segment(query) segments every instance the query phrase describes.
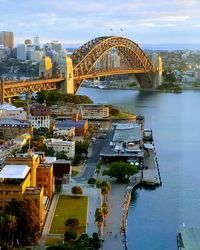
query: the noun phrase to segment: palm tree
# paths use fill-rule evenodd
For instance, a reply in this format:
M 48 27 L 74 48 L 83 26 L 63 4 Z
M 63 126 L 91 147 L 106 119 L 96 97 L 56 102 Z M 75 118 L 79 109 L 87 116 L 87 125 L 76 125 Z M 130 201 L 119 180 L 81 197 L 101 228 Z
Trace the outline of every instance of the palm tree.
M 106 218 L 109 212 L 109 208 L 107 203 L 104 202 L 102 205 L 102 210 L 104 218 L 104 227 L 106 224 Z
M 101 231 L 102 225 L 104 221 L 104 218 L 102 208 L 97 208 L 95 212 L 95 223 L 97 224 L 99 232 L 100 237 L 101 235 Z
M 0 247 L 2 247 L 4 243 L 5 239 L 5 229 L 7 222 L 8 215 L 6 214 L 1 214 L 0 217 Z
M 103 186 L 101 190 L 101 194 L 103 195 L 103 202 L 106 202 L 108 200 L 107 197 L 107 196 L 109 192 L 109 190 L 107 186 Z
M 9 215 L 8 217 L 7 226 L 6 224 L 6 229 L 8 233 L 7 235 L 8 239 L 8 247 L 9 245 L 13 246 L 14 240 L 14 233 L 16 229 L 17 225 L 17 223 L 16 216 L 14 215 Z
M 104 185 L 104 182 L 103 185 L 107 187 L 110 193 L 111 187 L 111 183 L 108 181 L 106 181 Z

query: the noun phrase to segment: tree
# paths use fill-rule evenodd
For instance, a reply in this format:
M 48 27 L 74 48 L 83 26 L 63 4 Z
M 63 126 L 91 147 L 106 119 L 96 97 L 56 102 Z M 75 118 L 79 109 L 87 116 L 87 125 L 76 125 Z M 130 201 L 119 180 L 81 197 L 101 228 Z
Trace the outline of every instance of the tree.
M 74 188 L 73 186 L 71 190 L 72 194 L 73 194 L 78 198 L 80 198 L 80 195 L 84 194 L 83 193 L 83 189 L 79 186 L 74 186 Z
M 99 235 L 98 234 L 94 232 L 92 236 L 93 242 L 93 248 L 97 250 L 98 249 L 101 247 L 101 240 L 99 239 Z
M 66 152 L 65 151 L 61 151 L 56 153 L 56 158 L 58 159 L 62 159 L 69 160 L 69 157 L 68 157 Z
M 109 208 L 107 203 L 105 201 L 102 205 L 102 210 L 104 218 L 104 222 L 106 222 L 106 219 L 109 212 Z
M 66 220 L 65 225 L 66 226 L 70 228 L 71 230 L 76 231 L 78 227 L 80 224 L 79 220 L 76 218 L 70 218 Z
M 109 192 L 109 190 L 107 186 L 102 186 L 101 191 L 102 196 L 103 194 L 103 200 L 104 202 L 107 201 L 107 196 Z
M 77 237 L 77 233 L 75 231 L 69 230 L 71 231 L 66 231 L 64 235 L 64 240 L 68 242 L 75 241 Z
M 102 184 L 103 187 L 107 187 L 108 191 L 112 190 L 111 189 L 111 183 L 108 181 L 103 181 Z
M 100 236 L 101 234 L 101 227 L 104 221 L 104 218 L 102 208 L 97 208 L 95 212 L 95 223 L 97 224 L 99 231 Z
M 30 200 L 23 200 L 19 201 L 15 199 L 12 199 L 5 208 L 3 212 L 6 214 L 10 215 L 15 216 L 17 222 L 16 231 L 15 229 L 16 235 L 15 233 L 16 236 L 22 244 L 26 242 L 28 240 L 35 240 L 36 236 L 39 231 L 39 218 L 38 216 L 39 212 L 34 201 Z M 12 229 L 13 227 L 13 221 L 12 223 Z
M 16 216 L 14 215 L 8 215 L 7 223 L 5 231 L 6 231 L 6 233 L 8 241 L 7 244 L 8 242 L 8 246 L 13 246 L 14 242 L 14 234 L 16 230 L 17 224 Z
M 138 171 L 137 167 L 129 164 L 130 163 L 122 162 L 114 162 L 110 164 L 109 169 L 104 171 L 103 174 L 104 175 L 110 175 L 108 176 L 117 178 L 117 182 L 124 182 L 129 180 L 129 177 L 137 173 L 138 173 Z
M 95 178 L 91 178 L 89 179 L 88 180 L 88 184 L 95 185 L 96 183 L 96 179 Z
M 101 188 L 102 186 L 102 181 L 101 180 L 97 180 L 96 182 L 96 186 L 97 188 Z

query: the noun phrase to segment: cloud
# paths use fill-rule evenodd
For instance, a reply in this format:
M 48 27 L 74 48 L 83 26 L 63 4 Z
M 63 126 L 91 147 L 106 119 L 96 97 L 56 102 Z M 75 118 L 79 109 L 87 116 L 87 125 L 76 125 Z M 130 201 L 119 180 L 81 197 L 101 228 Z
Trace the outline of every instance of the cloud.
M 36 34 L 40 35 L 41 40 L 52 40 L 54 39 L 71 43 L 76 43 L 89 40 L 96 36 L 110 35 L 110 29 L 113 28 L 113 33 L 117 35 L 121 33 L 120 29 L 123 29 L 123 36 L 138 37 L 137 40 L 153 40 L 157 41 L 157 37 L 147 32 L 157 31 L 157 36 L 167 40 L 172 39 L 182 42 L 181 37 L 185 35 L 191 29 L 197 30 L 188 38 L 193 39 L 194 34 L 200 41 L 199 27 L 200 5 L 200 0 L 175 0 L 171 1 L 167 0 L 128 0 L 124 1 L 118 0 L 102 0 L 98 1 L 90 0 L 40 0 L 0 0 L 1 12 L 1 18 L 0 29 L 5 29 L 13 31 L 18 38 L 16 39 L 32 37 Z M 169 35 L 173 32 L 173 35 Z

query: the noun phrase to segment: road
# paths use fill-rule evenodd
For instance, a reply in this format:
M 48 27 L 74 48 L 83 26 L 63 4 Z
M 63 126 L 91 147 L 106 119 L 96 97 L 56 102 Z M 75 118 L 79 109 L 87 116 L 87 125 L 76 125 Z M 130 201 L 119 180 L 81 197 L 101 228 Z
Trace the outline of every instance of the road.
M 92 149 L 91 147 L 92 152 L 90 157 L 88 158 L 85 170 L 84 171 L 80 177 L 75 177 L 74 179 L 78 182 L 82 182 L 86 181 L 90 178 L 93 177 L 95 172 L 96 166 L 98 162 L 100 157 L 100 153 L 103 147 L 105 147 L 105 145 L 107 145 L 110 140 L 110 133 L 107 133 L 106 138 L 102 139 L 98 139 L 98 137 L 95 142 L 92 142 Z

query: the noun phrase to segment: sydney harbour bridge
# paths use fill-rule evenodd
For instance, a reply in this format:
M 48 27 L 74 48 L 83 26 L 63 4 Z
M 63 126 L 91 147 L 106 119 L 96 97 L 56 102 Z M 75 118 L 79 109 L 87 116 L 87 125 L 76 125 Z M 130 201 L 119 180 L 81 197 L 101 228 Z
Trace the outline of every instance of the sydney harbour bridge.
M 155 55 L 150 59 L 144 51 L 134 42 L 127 38 L 118 36 L 106 36 L 100 37 L 91 40 L 80 47 L 69 57 L 62 58 L 59 75 L 53 78 L 51 73 L 52 69 L 52 65 L 49 58 L 45 57 L 43 59 L 40 63 L 39 76 L 39 80 L 25 81 L 1 81 L 0 90 L 0 101 L 3 102 L 15 96 L 17 96 L 23 93 L 29 93 L 38 92 L 44 90 L 50 91 L 55 90 L 60 90 L 69 93 L 76 94 L 83 81 L 87 79 L 94 79 L 102 76 L 106 76 L 128 74 L 135 74 L 141 88 L 146 89 L 153 89 L 162 83 L 162 61 L 160 57 Z

